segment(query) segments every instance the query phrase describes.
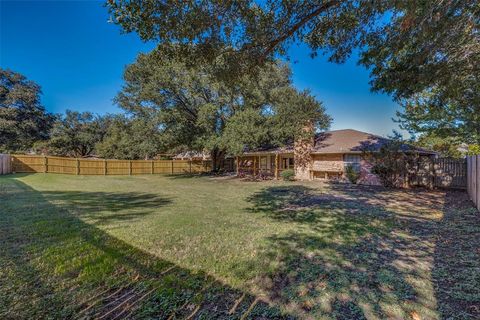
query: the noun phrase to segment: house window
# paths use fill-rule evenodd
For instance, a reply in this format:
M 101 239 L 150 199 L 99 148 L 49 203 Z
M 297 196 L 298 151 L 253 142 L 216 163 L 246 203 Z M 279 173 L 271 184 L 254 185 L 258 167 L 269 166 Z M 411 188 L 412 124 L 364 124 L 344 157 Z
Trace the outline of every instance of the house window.
M 345 167 L 349 165 L 353 166 L 355 169 L 360 170 L 361 164 L 361 155 L 355 154 L 345 154 L 344 157 L 344 163 Z
M 282 168 L 285 169 L 293 169 L 294 167 L 294 158 L 282 158 Z
M 267 157 L 260 157 L 260 169 L 265 170 L 267 169 Z

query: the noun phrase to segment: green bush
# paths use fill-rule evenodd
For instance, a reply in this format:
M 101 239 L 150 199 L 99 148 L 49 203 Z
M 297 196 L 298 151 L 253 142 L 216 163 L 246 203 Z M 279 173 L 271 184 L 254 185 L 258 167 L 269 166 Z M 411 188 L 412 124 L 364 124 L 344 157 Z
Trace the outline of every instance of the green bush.
M 283 171 L 282 170 L 281 175 L 282 179 L 286 181 L 293 181 L 295 176 L 295 173 L 293 169 L 288 169 Z
M 360 177 L 360 171 L 352 165 L 347 165 L 346 168 L 345 173 L 348 179 L 351 183 L 356 184 L 358 180 Z

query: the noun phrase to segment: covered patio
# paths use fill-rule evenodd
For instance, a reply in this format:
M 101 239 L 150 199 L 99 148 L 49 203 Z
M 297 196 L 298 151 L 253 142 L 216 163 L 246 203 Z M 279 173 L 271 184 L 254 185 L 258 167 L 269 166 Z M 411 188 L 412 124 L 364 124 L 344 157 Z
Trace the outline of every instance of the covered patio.
M 278 179 L 282 171 L 290 169 L 294 170 L 294 156 L 293 152 L 249 152 L 235 158 L 236 164 L 236 170 L 237 176 L 247 175 L 271 177 Z

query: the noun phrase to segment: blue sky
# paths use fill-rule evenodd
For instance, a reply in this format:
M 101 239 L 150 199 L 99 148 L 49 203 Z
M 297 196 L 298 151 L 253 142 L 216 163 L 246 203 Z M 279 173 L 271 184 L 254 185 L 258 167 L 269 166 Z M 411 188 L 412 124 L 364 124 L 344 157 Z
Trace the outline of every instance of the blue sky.
M 135 34 L 122 34 L 117 26 L 108 22 L 108 13 L 102 2 L 88 1 L 37 1 L 33 2 L 0 0 L 0 66 L 19 72 L 41 85 L 43 93 L 42 102 L 49 111 L 59 113 L 69 109 L 84 111 L 90 111 L 101 114 L 120 111 L 111 101 L 122 86 L 122 73 L 125 65 L 132 63 L 139 52 L 148 52 L 154 47 L 154 43 L 142 43 Z M 307 48 L 300 46 L 290 50 L 295 85 L 302 89 L 310 89 L 315 96 L 324 103 L 329 114 L 334 118 L 332 129 L 352 128 L 386 136 L 399 127 L 391 120 L 398 106 L 388 96 L 370 92 L 368 71 L 357 65 L 353 59 L 342 65 L 330 63 L 322 56 L 311 59 Z

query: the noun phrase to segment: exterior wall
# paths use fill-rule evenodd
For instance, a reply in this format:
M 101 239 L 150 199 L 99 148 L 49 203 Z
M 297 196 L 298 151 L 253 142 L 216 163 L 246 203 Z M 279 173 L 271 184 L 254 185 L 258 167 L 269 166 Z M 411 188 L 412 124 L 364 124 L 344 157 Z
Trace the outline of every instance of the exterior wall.
M 316 179 L 341 179 L 344 171 L 343 154 L 312 154 L 312 166 L 313 172 L 311 178 Z
M 337 180 L 348 181 L 345 176 L 345 169 L 344 154 L 312 154 L 312 167 L 315 172 L 311 178 L 316 179 L 333 179 Z M 381 185 L 379 178 L 375 175 L 371 173 L 371 169 L 372 165 L 363 158 L 360 163 L 360 177 L 358 182 L 359 184 L 374 185 Z

